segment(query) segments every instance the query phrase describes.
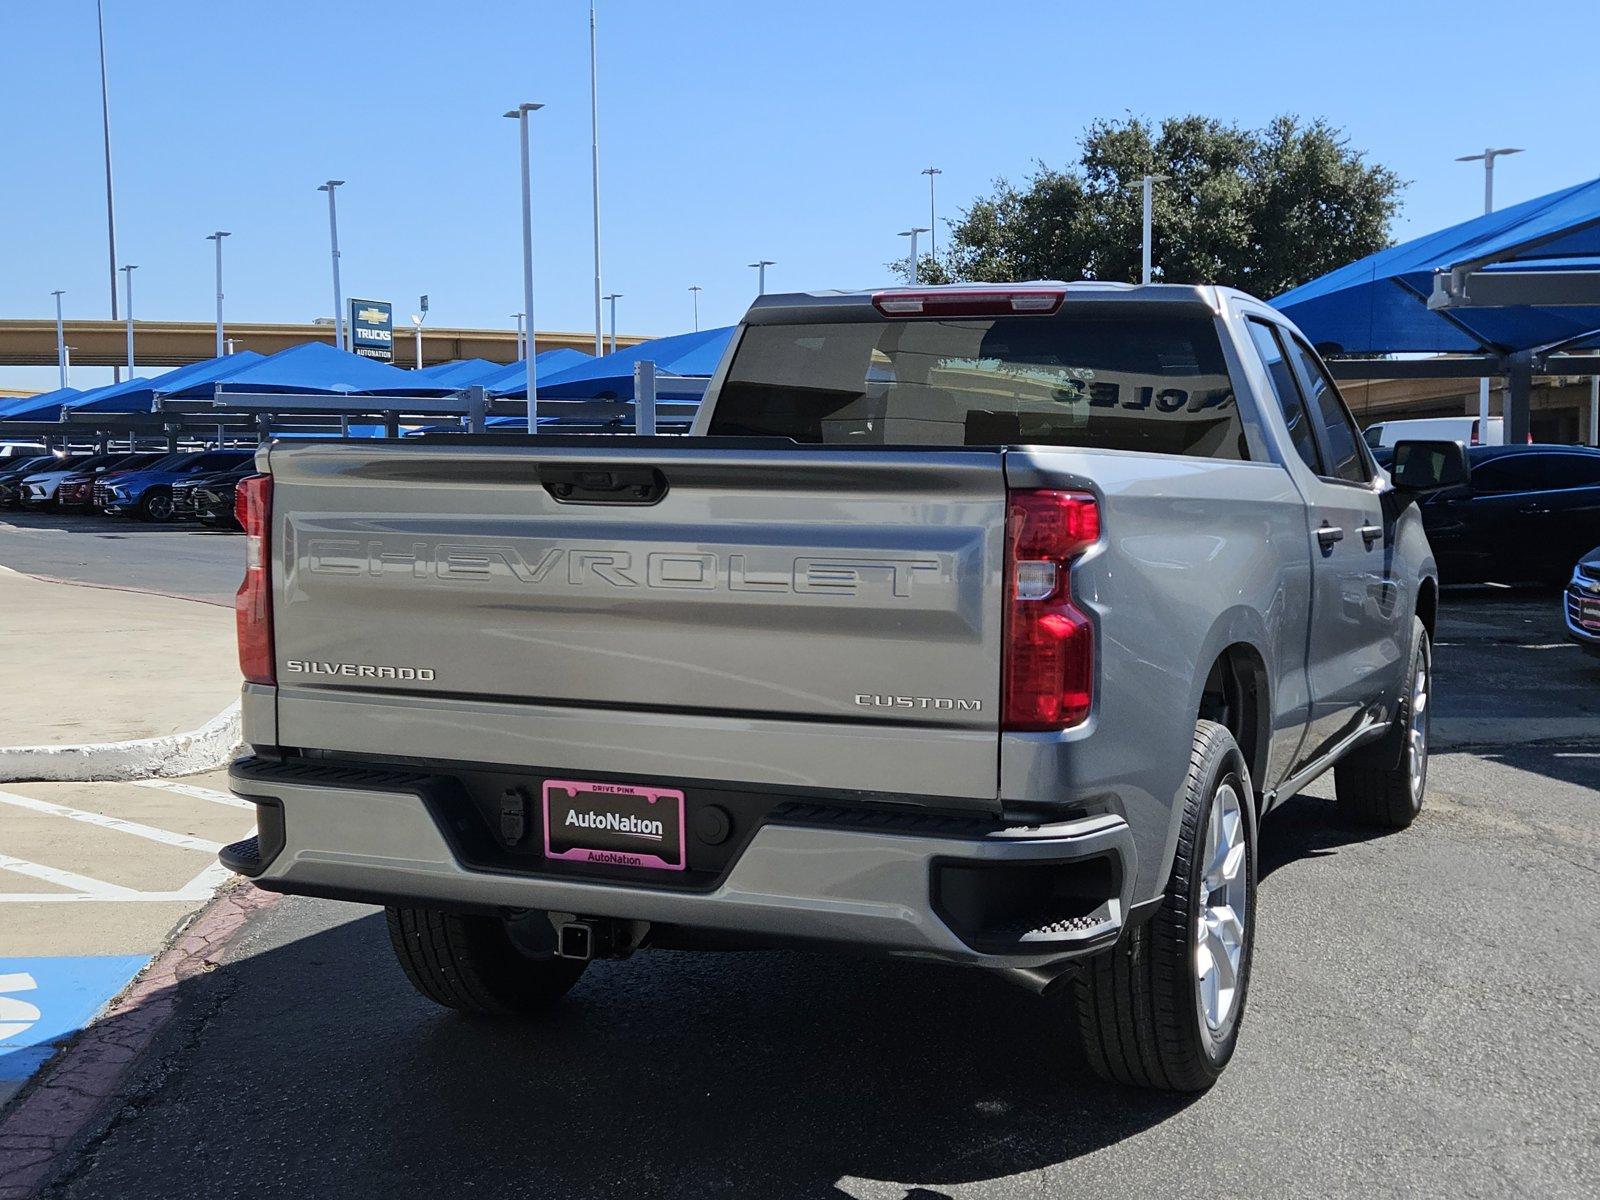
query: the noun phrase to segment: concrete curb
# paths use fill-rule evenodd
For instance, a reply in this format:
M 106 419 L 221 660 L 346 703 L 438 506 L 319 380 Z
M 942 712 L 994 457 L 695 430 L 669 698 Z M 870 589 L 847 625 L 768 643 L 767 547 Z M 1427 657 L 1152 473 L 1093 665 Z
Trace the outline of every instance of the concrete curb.
M 192 774 L 223 767 L 235 756 L 242 742 L 239 702 L 234 703 L 198 730 L 152 738 L 89 744 L 0 748 L 0 782 L 39 781 L 65 782 L 118 781 Z

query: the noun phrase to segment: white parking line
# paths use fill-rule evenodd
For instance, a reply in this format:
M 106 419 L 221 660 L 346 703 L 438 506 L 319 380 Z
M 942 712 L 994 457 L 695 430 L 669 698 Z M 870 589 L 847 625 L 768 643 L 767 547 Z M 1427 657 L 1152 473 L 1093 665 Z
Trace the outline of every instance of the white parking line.
M 208 788 L 161 779 L 145 779 L 132 782 L 138 786 L 204 800 L 219 804 L 253 811 L 256 807 L 254 803 L 227 793 Z
M 126 887 L 98 880 L 72 872 L 20 859 L 0 852 L 0 870 L 9 871 L 75 890 L 83 895 L 65 895 L 58 893 L 30 893 L 0 894 L 0 901 L 31 901 L 43 898 L 51 900 L 68 899 L 121 900 L 137 898 L 140 893 Z
M 142 892 L 0 854 L 0 868 L 78 889 L 74 892 L 52 893 L 0 893 L 0 903 L 26 903 L 149 902 L 202 902 L 208 900 L 216 890 L 232 878 L 232 872 L 219 863 L 210 864 L 180 889 L 160 892 Z
M 191 850 L 214 853 L 222 849 L 222 844 L 184 834 L 176 833 L 97 813 L 83 811 L 9 792 L 0 791 L 0 803 L 66 818 L 126 833 L 152 841 Z

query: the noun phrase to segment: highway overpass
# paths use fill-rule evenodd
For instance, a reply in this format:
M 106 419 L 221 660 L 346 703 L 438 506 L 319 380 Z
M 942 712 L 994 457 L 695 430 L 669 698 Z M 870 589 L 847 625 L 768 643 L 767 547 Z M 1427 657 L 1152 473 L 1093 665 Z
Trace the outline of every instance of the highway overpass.
M 135 362 L 138 369 L 175 367 L 212 358 L 215 354 L 215 324 L 200 322 L 135 321 Z M 423 327 L 422 356 L 424 366 L 464 358 L 478 358 L 507 363 L 517 360 L 515 330 Z M 126 323 L 107 320 L 66 320 L 63 326 L 73 366 L 115 366 L 127 364 Z M 0 366 L 53 366 L 58 362 L 55 320 L 0 319 Z M 266 355 L 308 341 L 333 342 L 333 325 L 305 324 L 229 323 L 224 329 L 235 350 L 253 350 Z M 593 333 L 539 331 L 534 339 L 538 351 L 566 347 L 593 352 Z M 416 365 L 414 337 L 410 325 L 395 328 L 395 365 L 409 367 Z M 619 348 L 646 340 L 638 336 L 618 336 Z

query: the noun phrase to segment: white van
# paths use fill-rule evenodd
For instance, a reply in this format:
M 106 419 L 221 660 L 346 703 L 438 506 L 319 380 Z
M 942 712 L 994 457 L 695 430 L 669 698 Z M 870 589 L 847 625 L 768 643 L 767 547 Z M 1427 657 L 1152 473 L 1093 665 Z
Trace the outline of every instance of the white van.
M 1482 430 L 1480 418 L 1471 416 L 1410 419 L 1377 422 L 1365 428 L 1363 435 L 1368 445 L 1374 449 L 1392 446 L 1400 440 L 1458 441 L 1470 445 L 1499 445 L 1504 443 L 1503 419 L 1495 417 L 1487 419 L 1487 431 Z

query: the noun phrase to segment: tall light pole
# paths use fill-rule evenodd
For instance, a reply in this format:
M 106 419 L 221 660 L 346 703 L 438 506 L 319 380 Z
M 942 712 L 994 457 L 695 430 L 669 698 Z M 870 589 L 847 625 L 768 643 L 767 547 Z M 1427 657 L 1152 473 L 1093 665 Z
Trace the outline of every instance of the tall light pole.
M 425 293 L 419 296 L 419 313 L 413 314 L 412 319 L 415 331 L 415 347 L 416 369 L 421 370 L 423 365 L 422 348 L 422 326 L 429 309 L 429 298 Z
M 698 332 L 698 301 L 699 293 L 704 289 L 699 285 L 691 285 L 688 290 L 692 293 L 693 313 L 693 329 Z
M 1487 216 L 1494 211 L 1493 193 L 1494 165 L 1497 157 L 1523 152 L 1521 148 L 1486 148 L 1481 154 L 1458 157 L 1455 161 L 1462 162 L 1482 161 L 1484 165 L 1484 212 Z M 1484 376 L 1479 383 L 1478 411 L 1480 440 L 1486 444 L 1490 444 L 1490 380 Z
M 516 352 L 517 360 L 521 361 L 526 355 L 523 322 L 525 314 L 521 312 L 510 314 L 516 322 Z
M 917 240 L 919 233 L 930 232 L 928 227 L 913 227 L 905 231 L 901 231 L 898 236 L 910 238 L 908 260 L 909 278 L 910 284 L 916 284 L 918 280 L 918 272 L 919 260 L 917 250 Z
M 1486 215 L 1494 210 L 1493 195 L 1494 165 L 1498 157 L 1523 152 L 1522 148 L 1487 148 L 1480 154 L 1459 157 L 1454 161 L 1461 162 L 1483 161 L 1484 167 L 1484 211 Z
M 120 268 L 125 275 L 126 317 L 126 343 L 127 363 L 130 379 L 133 378 L 135 367 L 132 286 L 132 272 L 137 269 L 137 265 L 129 264 Z
M 603 351 L 601 320 L 602 285 L 601 276 L 600 187 L 598 136 L 598 107 L 596 17 L 595 4 L 590 3 L 591 127 L 592 191 L 593 200 L 594 320 L 595 353 L 598 357 Z
M 1141 283 L 1147 285 L 1152 282 L 1153 264 L 1153 206 L 1154 184 L 1170 179 L 1167 175 L 1146 174 L 1136 183 L 1127 184 L 1129 190 L 1138 188 L 1142 195 Z
M 64 388 L 68 386 L 68 368 L 62 311 L 62 302 L 63 290 L 57 290 L 51 293 L 55 297 L 56 309 L 56 336 L 60 387 Z
M 777 264 L 773 260 L 758 260 L 747 265 L 758 271 L 758 296 L 765 294 L 765 275 L 766 267 Z
M 108 235 L 108 253 L 111 317 L 114 322 L 118 317 L 117 288 L 116 282 L 117 264 L 111 146 L 109 122 L 109 100 L 103 12 L 103 0 L 97 0 L 97 13 L 102 101 L 103 136 Z M 114 366 L 114 381 L 120 381 L 120 370 Z
M 341 349 L 347 349 L 342 308 L 343 304 L 338 240 L 335 191 L 337 187 L 343 186 L 345 181 L 331 179 L 318 187 L 319 191 L 326 192 L 328 197 L 334 306 L 335 347 Z
M 935 177 L 943 173 L 941 169 L 931 166 L 919 172 L 929 178 L 930 207 L 930 254 L 937 258 L 936 216 L 935 207 Z
M 603 298 L 610 304 L 610 353 L 615 353 L 617 349 L 616 301 L 624 295 L 619 293 L 610 293 Z
M 207 236 L 206 240 L 212 240 L 215 244 L 216 308 L 215 336 L 216 340 L 216 356 L 220 358 L 225 352 L 223 305 L 224 294 L 223 275 L 222 239 L 232 235 L 227 231 L 219 231 Z
M 531 177 L 529 116 L 543 107 L 542 103 L 524 103 L 503 115 L 519 121 L 522 205 L 523 271 L 525 312 L 527 325 L 525 365 L 525 376 L 527 399 L 527 432 L 537 434 L 537 371 L 534 348 L 533 260 L 531 206 Z M 599 316 L 597 307 L 597 354 L 599 347 Z

